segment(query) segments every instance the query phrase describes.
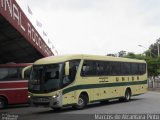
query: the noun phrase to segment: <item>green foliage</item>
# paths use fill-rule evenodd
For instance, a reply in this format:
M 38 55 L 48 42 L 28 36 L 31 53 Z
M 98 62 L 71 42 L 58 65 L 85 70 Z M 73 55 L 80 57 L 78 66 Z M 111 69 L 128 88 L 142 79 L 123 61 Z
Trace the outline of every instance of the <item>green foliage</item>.
M 128 52 L 128 54 L 124 57 L 128 58 L 135 59 L 145 60 L 146 58 L 146 56 L 141 54 L 135 54 L 132 52 Z
M 154 57 L 158 57 L 158 47 L 160 47 L 160 46 L 157 42 L 152 44 L 151 44 L 149 48 L 149 49 L 144 52 L 146 55 L 147 56 Z
M 120 50 L 122 51 L 118 52 L 118 56 L 120 57 L 124 57 L 126 55 L 126 51 Z
M 149 57 L 151 58 L 146 61 L 148 66 L 148 75 L 151 76 L 156 76 L 160 74 L 160 57 L 156 58 L 153 58 Z

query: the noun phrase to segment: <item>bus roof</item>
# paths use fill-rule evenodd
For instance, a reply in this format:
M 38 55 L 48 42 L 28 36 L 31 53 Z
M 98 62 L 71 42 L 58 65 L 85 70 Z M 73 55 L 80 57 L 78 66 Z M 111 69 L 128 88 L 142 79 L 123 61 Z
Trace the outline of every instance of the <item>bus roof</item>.
M 134 62 L 143 63 L 147 63 L 143 60 L 134 59 L 124 58 L 119 57 L 105 56 L 95 55 L 79 54 L 74 54 L 70 55 L 61 55 L 48 57 L 40 59 L 34 62 L 35 65 L 44 64 L 49 64 L 62 62 L 74 59 L 81 59 L 90 60 L 94 60 L 109 61 L 114 61 L 129 62 Z

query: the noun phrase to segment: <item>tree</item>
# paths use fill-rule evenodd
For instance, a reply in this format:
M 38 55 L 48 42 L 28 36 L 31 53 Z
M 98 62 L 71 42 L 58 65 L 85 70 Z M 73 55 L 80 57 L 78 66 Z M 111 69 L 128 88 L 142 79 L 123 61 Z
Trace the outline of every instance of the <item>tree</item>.
M 141 54 L 136 54 L 132 52 L 129 52 L 125 55 L 127 56 L 123 56 L 127 58 L 136 59 L 145 60 L 146 56 L 145 56 Z
M 132 52 L 128 52 L 126 56 L 124 57 L 129 58 L 136 58 L 136 55 Z
M 151 58 L 146 61 L 148 66 L 147 65 L 148 71 L 148 75 L 151 76 L 158 76 L 160 73 L 160 57 L 156 58 Z
M 158 45 L 159 45 L 156 41 L 156 43 L 150 45 L 149 49 L 145 51 L 146 56 L 157 57 L 158 55 Z
M 117 56 L 122 57 L 126 56 L 126 51 L 120 50 L 122 51 L 118 52 L 119 55 Z
M 116 55 L 114 54 L 108 54 L 105 56 L 111 56 L 116 57 Z

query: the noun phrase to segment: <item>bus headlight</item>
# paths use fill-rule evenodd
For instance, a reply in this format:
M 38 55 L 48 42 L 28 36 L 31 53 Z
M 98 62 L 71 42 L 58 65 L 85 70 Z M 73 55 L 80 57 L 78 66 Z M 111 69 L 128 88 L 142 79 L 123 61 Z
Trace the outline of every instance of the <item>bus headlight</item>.
M 56 98 L 60 95 L 57 94 L 53 96 L 52 97 L 52 98 Z
M 28 95 L 28 99 L 32 98 L 30 97 L 32 96 Z

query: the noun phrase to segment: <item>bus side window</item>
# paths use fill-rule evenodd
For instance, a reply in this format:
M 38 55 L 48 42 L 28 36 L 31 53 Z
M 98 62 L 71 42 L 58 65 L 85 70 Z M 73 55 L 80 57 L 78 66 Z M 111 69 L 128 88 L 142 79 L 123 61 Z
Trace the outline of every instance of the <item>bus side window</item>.
M 84 61 L 81 72 L 81 76 L 83 77 L 87 75 L 86 74 L 89 69 L 89 68 L 86 63 L 85 61 Z
M 0 68 L 0 81 L 6 80 L 8 75 L 8 68 Z
M 69 78 L 71 82 L 74 81 L 76 74 L 77 70 L 75 65 L 74 64 L 71 68 L 70 66 L 69 73 Z
M 19 78 L 19 72 L 17 68 L 9 68 L 7 79 L 9 80 L 13 80 L 11 79 L 16 80 Z
M 19 80 L 20 78 L 20 73 L 19 68 L 15 67 L 17 68 L 7 67 L 9 68 L 0 68 L 0 80 L 6 81 L 7 80 L 11 81 L 14 80 Z
M 85 60 L 83 64 L 81 72 L 81 76 L 84 76 L 82 77 L 87 76 L 96 76 L 97 74 L 97 62 L 96 61 L 86 60 Z

